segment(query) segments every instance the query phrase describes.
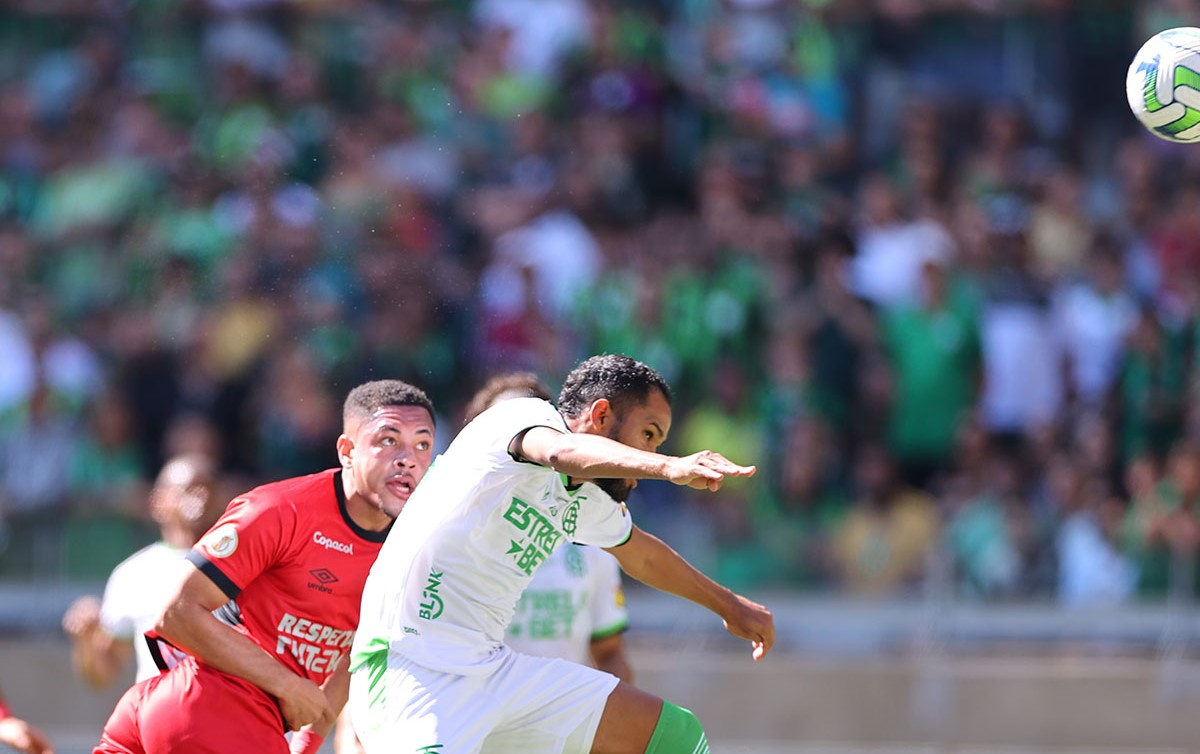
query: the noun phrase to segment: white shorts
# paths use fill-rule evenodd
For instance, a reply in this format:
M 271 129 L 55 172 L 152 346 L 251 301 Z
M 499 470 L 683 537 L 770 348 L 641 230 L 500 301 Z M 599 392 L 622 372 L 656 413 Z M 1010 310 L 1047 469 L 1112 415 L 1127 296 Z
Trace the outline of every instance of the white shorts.
M 365 667 L 351 675 L 349 707 L 353 725 L 368 754 L 532 754 L 545 753 L 588 754 L 609 695 L 620 681 L 613 675 L 565 660 L 524 655 L 507 648 L 496 670 L 488 675 L 466 676 L 427 669 L 390 650 L 386 668 L 375 688 L 371 688 L 371 668 Z

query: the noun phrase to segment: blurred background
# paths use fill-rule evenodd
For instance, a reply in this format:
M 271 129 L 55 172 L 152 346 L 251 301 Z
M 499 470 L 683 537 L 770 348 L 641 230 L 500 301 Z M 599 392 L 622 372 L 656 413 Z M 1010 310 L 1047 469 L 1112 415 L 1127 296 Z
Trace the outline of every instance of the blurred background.
M 219 459 L 226 499 L 256 483 L 332 467 L 344 391 L 366 378 L 399 377 L 425 388 L 438 407 L 440 444 L 450 441 L 470 394 L 496 371 L 534 370 L 555 388 L 578 359 L 596 352 L 625 352 L 658 368 L 677 390 L 669 452 L 711 447 L 761 472 L 716 498 L 644 483 L 630 503 L 636 520 L 719 580 L 777 609 L 780 650 L 758 668 L 709 616 L 630 586 L 634 661 L 644 685 L 702 713 L 718 751 L 1190 751 L 1200 739 L 1196 596 L 1200 514 L 1200 149 L 1161 142 L 1138 126 L 1125 105 L 1124 74 L 1133 53 L 1156 30 L 1200 23 L 1200 2 L 1172 0 L 9 0 L 0 4 L 0 679 L 16 712 L 80 747 L 89 746 L 119 693 L 90 693 L 72 676 L 60 616 L 76 595 L 99 592 L 114 565 L 157 537 L 146 494 L 165 457 L 196 450 Z

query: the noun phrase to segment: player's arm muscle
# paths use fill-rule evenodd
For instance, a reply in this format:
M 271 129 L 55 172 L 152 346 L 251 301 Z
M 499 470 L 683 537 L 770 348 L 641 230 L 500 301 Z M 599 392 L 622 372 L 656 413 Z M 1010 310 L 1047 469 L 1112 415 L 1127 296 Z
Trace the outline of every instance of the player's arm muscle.
M 629 538 L 624 544 L 606 550 L 616 557 L 623 571 L 632 577 L 654 588 L 685 598 L 721 615 L 734 597 L 734 593 L 710 579 L 694 567 L 663 541 L 634 525 Z
M 348 699 L 350 678 L 347 659 L 343 658 L 339 665 L 330 675 L 321 686 L 330 705 L 333 715 L 329 718 L 313 725 L 314 729 L 323 737 L 329 734 Z
M 664 542 L 634 525 L 629 539 L 623 544 L 606 550 L 616 557 L 625 573 L 649 586 L 687 599 L 709 609 L 725 621 L 727 630 L 734 635 L 752 642 L 755 659 L 761 659 L 774 643 L 773 619 L 769 610 L 735 593 L 704 575 Z
M 719 489 L 725 476 L 752 476 L 756 467 L 736 465 L 718 453 L 706 450 L 684 457 L 669 456 L 632 447 L 600 435 L 585 433 L 563 433 L 549 427 L 537 426 L 518 434 L 510 443 L 509 450 L 512 456 L 552 468 L 576 480 L 608 478 L 667 480 L 677 484 L 715 491 Z
M 219 586 L 198 569 L 189 569 L 174 596 L 170 599 L 156 623 L 155 630 L 164 638 L 194 655 L 209 666 L 251 682 L 268 693 L 282 700 L 306 692 L 295 689 L 297 684 L 311 684 L 290 670 L 240 632 L 226 625 L 213 616 L 212 611 L 230 599 Z M 300 715 L 301 721 L 289 719 L 289 723 L 297 726 L 324 717 L 328 710 L 306 709 Z M 313 684 L 312 691 L 321 694 Z
M 516 436 L 509 447 L 515 456 L 579 479 L 620 478 L 667 479 L 669 457 L 659 454 L 633 448 L 603 436 L 583 433 L 563 433 L 549 427 L 540 426 L 531 428 Z

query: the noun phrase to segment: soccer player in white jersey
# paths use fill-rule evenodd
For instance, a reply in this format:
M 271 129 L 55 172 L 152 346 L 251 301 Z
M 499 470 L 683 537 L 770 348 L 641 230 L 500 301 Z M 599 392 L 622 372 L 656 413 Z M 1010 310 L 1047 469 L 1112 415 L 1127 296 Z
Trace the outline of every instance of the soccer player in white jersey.
M 583 545 L 563 546 L 558 548 L 534 573 L 533 579 L 521 595 L 505 635 L 505 643 L 518 652 L 545 657 L 559 657 L 601 669 L 628 683 L 634 682 L 622 634 L 629 627 L 619 564 L 613 556 L 599 548 Z M 493 376 L 472 398 L 465 412 L 464 425 L 499 401 L 519 397 L 532 397 L 550 400 L 551 394 L 534 373 L 515 372 Z
M 601 669 L 628 683 L 633 683 L 633 672 L 627 656 L 623 634 L 629 624 L 619 568 L 616 558 L 599 548 L 581 545 L 565 545 L 555 550 L 535 572 L 532 580 L 522 594 L 505 635 L 505 643 L 518 652 L 545 657 L 557 657 Z M 551 398 L 550 390 L 532 372 L 514 372 L 494 376 L 475 393 L 464 412 L 464 425 L 499 401 L 520 397 Z M 334 747 L 335 754 L 366 754 L 349 721 L 348 709 L 339 717 Z
M 709 580 L 664 543 L 633 525 L 623 502 L 638 479 L 663 479 L 698 489 L 719 490 L 726 476 L 750 476 L 755 472 L 707 449 L 683 458 L 656 453 L 671 427 L 670 390 L 661 376 L 649 367 L 624 356 L 608 355 L 588 359 L 568 374 L 556 407 L 538 398 L 516 398 L 497 403 L 465 428 L 433 466 L 406 506 L 401 526 L 393 528 L 367 580 L 351 660 L 351 715 L 368 753 L 441 754 L 564 752 L 571 754 L 706 754 L 708 745 L 698 720 L 689 712 L 596 669 L 561 660 L 523 655 L 502 642 L 519 596 L 538 567 L 566 540 L 606 547 L 632 577 L 705 606 L 722 618 L 729 633 L 751 642 L 753 659 L 762 659 L 775 642 L 771 611 Z
M 102 600 L 89 595 L 78 598 L 64 614 L 62 625 L 72 644 L 72 660 L 77 674 L 91 687 L 100 689 L 110 686 L 126 668 L 131 657 L 136 659 L 136 681 L 148 679 L 160 673 L 143 635 L 150 629 L 175 589 L 177 567 L 189 549 L 218 517 L 224 504 L 214 492 L 215 470 L 213 462 L 205 455 L 191 453 L 176 456 L 163 465 L 150 496 L 150 514 L 160 526 L 161 539 L 135 553 L 115 567 L 107 581 Z

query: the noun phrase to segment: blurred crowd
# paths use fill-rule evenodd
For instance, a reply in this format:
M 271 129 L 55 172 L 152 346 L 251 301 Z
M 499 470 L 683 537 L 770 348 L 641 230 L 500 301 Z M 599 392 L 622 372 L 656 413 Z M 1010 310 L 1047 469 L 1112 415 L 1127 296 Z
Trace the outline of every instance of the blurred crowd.
M 724 582 L 904 597 L 931 583 L 966 598 L 1115 602 L 1191 593 L 1200 541 L 1200 152 L 1159 142 L 1132 121 L 1120 83 L 1133 52 L 1155 30 L 1200 21 L 1200 3 L 1188 1 L 924 0 L 28 0 L 0 8 L 0 578 L 95 579 L 151 536 L 146 484 L 168 456 L 198 452 L 218 458 L 230 496 L 252 483 L 331 467 L 344 390 L 366 377 L 400 377 L 426 388 L 439 409 L 441 442 L 453 435 L 466 397 L 495 371 L 534 370 L 554 386 L 580 356 L 622 351 L 656 366 L 676 388 L 676 421 L 666 451 L 712 447 L 761 471 L 713 502 L 661 484 L 639 486 L 634 515 Z

